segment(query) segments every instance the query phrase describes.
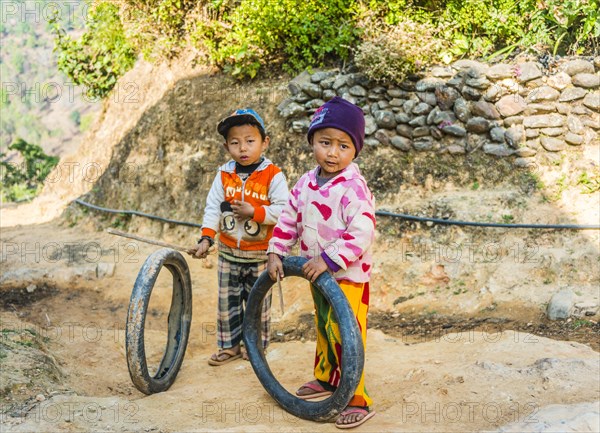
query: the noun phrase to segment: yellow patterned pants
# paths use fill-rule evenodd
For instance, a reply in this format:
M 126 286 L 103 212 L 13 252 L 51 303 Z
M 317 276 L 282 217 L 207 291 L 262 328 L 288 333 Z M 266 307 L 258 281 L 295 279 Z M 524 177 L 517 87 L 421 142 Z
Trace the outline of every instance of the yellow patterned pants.
M 314 371 L 316 379 L 337 387 L 341 378 L 340 369 L 342 361 L 341 338 L 338 324 L 335 318 L 333 310 L 319 290 L 311 285 L 311 290 L 315 306 L 315 320 L 317 332 L 317 340 Z M 364 348 L 366 353 L 367 314 L 369 305 L 369 283 L 355 283 L 347 281 L 337 281 L 348 300 L 357 320 L 361 334 Z M 368 396 L 364 382 L 364 370 L 360 381 L 349 406 L 370 406 L 373 400 Z

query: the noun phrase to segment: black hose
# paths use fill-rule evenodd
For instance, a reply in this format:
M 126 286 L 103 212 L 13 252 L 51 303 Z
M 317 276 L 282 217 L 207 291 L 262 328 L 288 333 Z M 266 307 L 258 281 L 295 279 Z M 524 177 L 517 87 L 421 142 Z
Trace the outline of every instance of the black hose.
M 496 223 L 474 222 L 461 221 L 427 217 L 422 217 L 411 215 L 380 210 L 375 212 L 375 215 L 382 216 L 396 217 L 414 221 L 425 222 L 431 222 L 440 224 L 464 226 L 490 227 L 499 228 L 517 228 L 540 229 L 550 229 L 591 230 L 600 230 L 600 225 L 578 225 L 574 224 L 568 225 L 544 224 L 514 224 Z M 79 199 L 75 199 L 76 203 L 101 211 L 120 214 L 131 214 L 174 224 L 200 228 L 203 227 L 199 224 L 169 219 L 131 210 L 117 210 L 96 206 Z
M 427 217 L 421 217 L 398 213 L 394 213 L 387 211 L 376 211 L 375 214 L 381 216 L 397 217 L 409 220 L 424 222 L 432 222 L 442 224 L 464 226 L 490 227 L 501 228 L 519 228 L 542 229 L 565 229 L 588 230 L 596 230 L 600 229 L 600 225 L 564 225 L 542 224 L 514 224 L 496 223 L 470 222 L 444 219 Z
M 131 210 L 122 210 L 106 208 L 94 205 L 86 202 L 80 199 L 76 199 L 75 202 L 81 205 L 97 210 L 110 213 L 119 214 L 123 214 L 134 215 L 156 220 L 173 224 L 202 228 L 202 225 L 194 223 L 169 219 L 137 211 Z
M 285 410 L 300 418 L 316 421 L 326 421 L 340 414 L 352 399 L 361 377 L 364 364 L 364 350 L 360 330 L 355 316 L 346 297 L 331 274 L 325 272 L 319 276 L 313 284 L 323 295 L 332 308 L 340 330 L 342 351 L 341 380 L 335 392 L 325 400 L 314 402 L 303 400 L 288 392 L 277 380 L 270 369 L 265 357 L 261 335 L 261 319 L 262 301 L 274 283 L 265 270 L 253 286 L 247 302 L 243 325 L 243 337 L 250 361 L 256 375 L 265 389 Z M 302 266 L 308 260 L 300 257 L 286 257 L 283 261 L 284 274 L 288 277 L 292 276 L 303 277 Z

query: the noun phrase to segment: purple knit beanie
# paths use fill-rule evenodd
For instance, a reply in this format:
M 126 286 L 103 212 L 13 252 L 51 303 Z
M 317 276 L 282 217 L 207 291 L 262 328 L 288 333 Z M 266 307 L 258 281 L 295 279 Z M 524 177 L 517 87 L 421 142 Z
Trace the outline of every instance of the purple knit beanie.
M 363 112 L 361 108 L 340 97 L 336 96 L 321 106 L 314 114 L 308 130 L 307 137 L 310 144 L 315 131 L 326 128 L 333 128 L 341 130 L 347 133 L 351 138 L 356 149 L 356 157 L 363 148 L 365 132 L 365 120 Z

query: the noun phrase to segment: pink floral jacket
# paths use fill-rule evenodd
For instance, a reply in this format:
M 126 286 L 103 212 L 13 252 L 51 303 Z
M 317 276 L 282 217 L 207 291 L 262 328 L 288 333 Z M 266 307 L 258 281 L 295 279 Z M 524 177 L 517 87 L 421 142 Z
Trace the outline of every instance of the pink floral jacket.
M 310 171 L 302 176 L 291 191 L 289 199 L 280 216 L 269 244 L 268 252 L 273 252 L 283 256 L 289 255 L 292 247 L 300 240 L 300 255 L 309 259 L 321 255 L 332 271 L 336 280 L 346 280 L 358 283 L 369 282 L 372 264 L 370 248 L 374 240 L 375 230 L 375 219 L 374 198 L 356 164 L 352 163 L 343 171 L 319 188 L 316 178 L 319 168 Z

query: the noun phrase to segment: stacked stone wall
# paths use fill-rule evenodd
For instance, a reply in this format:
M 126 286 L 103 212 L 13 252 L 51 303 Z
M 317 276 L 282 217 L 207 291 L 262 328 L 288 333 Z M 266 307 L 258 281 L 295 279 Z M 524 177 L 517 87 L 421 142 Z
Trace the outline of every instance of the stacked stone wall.
M 312 74 L 305 72 L 293 79 L 288 86 L 291 96 L 277 107 L 291 130 L 300 133 L 307 131 L 312 113 L 323 103 L 337 95 L 362 107 L 366 117 L 366 146 L 392 146 L 403 152 L 421 151 L 456 154 L 479 152 L 513 159 L 516 166 L 524 167 L 542 158 L 553 160 L 563 152 L 573 152 L 582 145 L 600 145 L 598 134 L 600 127 L 600 57 L 593 60 L 579 59 L 566 60 L 548 69 L 533 61 L 512 64 L 502 63 L 491 65 L 465 59 L 446 67 L 433 67 L 421 76 L 414 76 L 397 85 L 383 85 L 373 82 L 360 72 L 342 73 L 337 70 L 318 71 Z

